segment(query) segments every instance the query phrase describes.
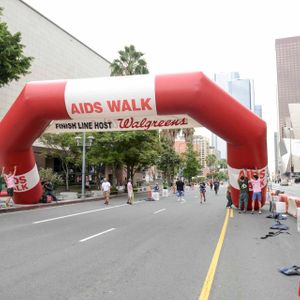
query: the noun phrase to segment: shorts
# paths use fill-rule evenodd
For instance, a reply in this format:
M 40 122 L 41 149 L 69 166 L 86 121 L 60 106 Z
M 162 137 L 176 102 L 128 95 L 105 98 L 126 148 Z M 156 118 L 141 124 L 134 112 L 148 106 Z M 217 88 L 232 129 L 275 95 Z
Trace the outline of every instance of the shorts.
M 7 191 L 8 196 L 12 197 L 14 193 L 14 188 L 8 188 Z
M 177 191 L 177 197 L 183 197 L 184 195 L 184 191 Z
M 108 192 L 110 191 L 104 191 L 103 193 L 104 197 L 108 197 L 110 193 Z
M 252 201 L 255 201 L 256 199 L 260 202 L 261 202 L 262 194 L 261 192 L 253 192 L 252 197 Z

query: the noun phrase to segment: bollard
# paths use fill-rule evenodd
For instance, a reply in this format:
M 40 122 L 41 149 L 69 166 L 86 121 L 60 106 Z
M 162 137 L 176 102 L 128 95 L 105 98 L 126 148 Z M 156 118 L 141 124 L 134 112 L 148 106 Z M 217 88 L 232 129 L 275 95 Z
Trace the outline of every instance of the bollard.
M 300 234 L 300 208 L 297 208 L 297 229 Z

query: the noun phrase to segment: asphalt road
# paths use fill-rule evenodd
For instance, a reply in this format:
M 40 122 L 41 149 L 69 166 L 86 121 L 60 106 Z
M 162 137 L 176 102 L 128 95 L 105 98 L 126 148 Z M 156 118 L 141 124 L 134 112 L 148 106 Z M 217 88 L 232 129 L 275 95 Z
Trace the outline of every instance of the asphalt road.
M 79 299 L 171 300 L 198 299 L 202 289 L 223 225 L 226 213 L 224 187 L 218 196 L 209 191 L 207 204 L 199 204 L 197 191 L 186 192 L 186 203 L 178 203 L 173 195 L 155 202 L 141 201 L 132 206 L 126 205 L 124 199 L 114 199 L 107 208 L 102 202 L 92 202 L 4 214 L 0 215 L 1 262 L 0 267 L 0 299 L 40 300 Z M 288 277 L 278 272 L 277 268 L 295 264 L 300 265 L 300 234 L 296 230 L 296 220 L 290 217 L 285 223 L 290 226 L 290 235 L 283 234 L 263 240 L 259 238 L 268 233 L 274 221 L 265 217 L 268 213 L 266 208 L 262 215 L 238 214 L 234 209 L 233 218 L 229 218 L 228 226 L 212 286 L 209 299 L 222 300 L 299 299 L 298 292 L 299 276 Z

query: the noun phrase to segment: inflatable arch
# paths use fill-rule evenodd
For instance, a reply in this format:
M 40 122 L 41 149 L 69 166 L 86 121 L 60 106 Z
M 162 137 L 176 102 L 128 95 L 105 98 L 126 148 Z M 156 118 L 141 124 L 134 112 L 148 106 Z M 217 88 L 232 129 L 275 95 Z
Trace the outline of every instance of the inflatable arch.
M 203 74 L 204 73 L 191 73 L 153 76 L 147 75 L 52 81 L 31 82 L 26 84 L 21 93 L 2 120 L 0 124 L 0 163 L 10 169 L 17 164 L 16 185 L 14 200 L 16 204 L 32 204 L 38 202 L 42 194 L 42 189 L 32 147 L 33 142 L 41 135 L 53 120 L 108 120 L 116 117 L 129 130 L 146 124 L 145 117 L 157 117 L 167 115 L 187 115 L 225 140 L 227 144 L 229 175 L 232 188 L 233 202 L 237 207 L 239 191 L 237 184 L 237 177 L 245 167 L 250 173 L 257 168 L 260 173 L 260 177 L 266 179 L 267 154 L 266 137 L 266 123 L 217 86 Z M 123 118 L 144 117 L 143 121 L 136 124 Z M 158 127 L 172 126 L 172 121 L 157 121 Z M 263 190 L 263 204 L 265 199 L 266 181 Z

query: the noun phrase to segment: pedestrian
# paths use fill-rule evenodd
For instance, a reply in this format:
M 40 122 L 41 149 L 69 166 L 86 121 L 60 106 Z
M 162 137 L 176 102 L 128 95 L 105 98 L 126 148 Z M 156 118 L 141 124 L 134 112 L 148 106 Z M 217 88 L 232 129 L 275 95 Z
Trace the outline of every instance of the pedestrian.
M 176 182 L 177 197 L 177 201 L 184 202 L 185 202 L 184 197 L 183 199 L 184 195 L 184 185 L 185 185 L 182 179 L 178 179 Z
M 3 177 L 4 176 L 0 175 L 0 195 L 5 186 L 5 182 Z
M 261 208 L 262 192 L 261 185 L 262 187 L 262 182 L 263 180 L 259 178 L 258 173 L 256 168 L 256 170 L 257 174 L 254 174 L 253 177 L 255 179 L 250 179 L 249 181 L 252 185 L 253 192 L 252 197 L 252 212 L 251 212 L 253 215 L 254 211 L 255 201 L 259 202 L 258 203 L 259 210 L 258 213 L 261 214 Z
M 218 194 L 219 186 L 219 181 L 217 180 L 215 180 L 213 184 L 215 193 L 216 196 Z
M 86 190 L 90 190 L 90 177 L 91 176 L 87 175 L 86 174 L 85 185 Z
M 245 168 L 244 173 L 240 173 L 238 180 L 239 190 L 240 188 L 239 203 L 239 213 L 243 212 L 242 211 L 242 207 L 244 207 L 244 213 L 246 213 L 248 205 L 248 195 L 249 191 L 248 186 L 248 181 L 247 172 Z
M 147 200 L 149 201 L 153 200 L 152 197 L 152 190 L 149 182 L 147 185 L 146 192 L 147 190 Z
M 47 196 L 49 196 L 53 199 L 52 200 L 57 202 L 57 199 L 55 195 L 54 194 L 54 188 L 52 183 L 48 180 L 47 179 L 43 185 L 44 191 L 46 198 L 47 201 Z
M 209 182 L 210 189 L 212 190 L 213 188 L 213 183 L 211 179 Z
M 201 182 L 200 185 L 200 202 L 202 205 L 203 201 L 206 202 L 206 186 L 205 182 Z
M 10 170 L 8 174 L 5 173 L 5 167 L 2 168 L 2 172 L 1 176 L 3 176 L 6 183 L 7 189 L 8 198 L 7 198 L 5 202 L 5 206 L 8 207 L 10 206 L 10 201 L 13 201 L 13 197 L 15 185 L 15 177 L 14 179 L 16 172 L 16 166 L 14 166 L 14 170 L 12 173 Z
M 173 194 L 176 194 L 176 181 L 173 181 L 172 190 L 173 188 Z
M 108 205 L 109 203 L 110 190 L 111 186 L 110 182 L 105 179 L 107 178 L 104 178 L 101 187 L 104 197 L 105 201 L 104 204 Z
M 154 200 L 159 200 L 159 187 L 158 183 L 156 183 L 153 189 L 152 198 Z
M 133 205 L 131 204 L 133 204 L 133 196 L 134 198 L 133 189 L 133 185 L 132 187 L 131 179 L 129 179 L 127 184 L 128 198 L 127 204 Z
M 233 205 L 231 194 L 231 187 L 232 186 L 228 185 L 226 194 L 227 202 L 226 208 L 232 208 L 232 203 Z

